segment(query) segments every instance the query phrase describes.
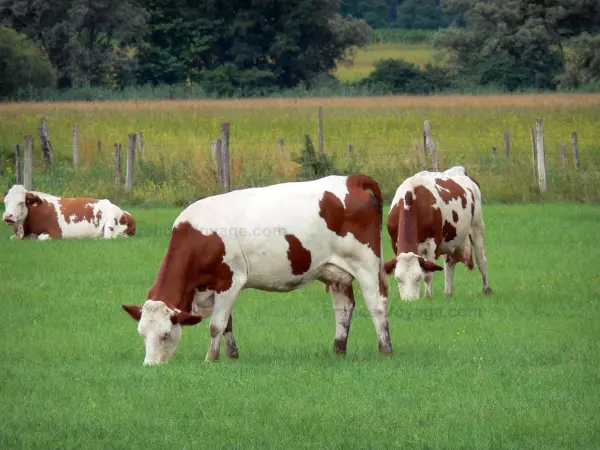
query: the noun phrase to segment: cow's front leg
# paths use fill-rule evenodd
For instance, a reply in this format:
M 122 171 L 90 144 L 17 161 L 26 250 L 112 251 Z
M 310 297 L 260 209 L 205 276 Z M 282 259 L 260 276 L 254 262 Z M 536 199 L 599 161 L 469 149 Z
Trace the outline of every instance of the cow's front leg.
M 445 296 L 453 296 L 453 288 L 454 278 L 456 266 L 456 262 L 452 259 L 451 255 L 445 255 L 444 267 L 445 283 Z
M 334 353 L 339 354 L 346 354 L 348 336 L 352 318 L 353 311 L 355 303 L 352 284 L 346 285 L 340 285 L 333 282 L 330 286 L 334 311 L 336 322 L 336 330 L 334 344 Z
M 23 229 L 23 224 L 21 224 L 13 226 L 13 230 L 15 234 L 13 235 L 8 239 L 12 240 L 23 240 L 25 236 L 24 227 Z
M 209 328 L 211 337 L 211 342 L 205 358 L 206 362 L 218 360 L 220 351 L 220 340 L 226 330 L 228 323 L 231 318 L 231 312 L 236 298 L 246 281 L 245 278 L 234 275 L 231 287 L 226 291 L 215 293 L 214 306 Z M 233 329 L 228 337 L 235 347 L 235 342 L 233 339 Z M 233 347 L 229 350 L 233 351 Z

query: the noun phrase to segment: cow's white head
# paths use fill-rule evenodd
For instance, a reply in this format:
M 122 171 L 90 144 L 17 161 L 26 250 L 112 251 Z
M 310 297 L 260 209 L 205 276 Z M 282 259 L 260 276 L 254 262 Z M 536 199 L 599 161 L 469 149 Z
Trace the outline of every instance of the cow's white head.
M 200 322 L 203 317 L 190 314 L 168 306 L 167 304 L 161 301 L 147 300 L 142 307 L 135 305 L 122 305 L 123 309 L 133 318 L 138 322 L 138 332 L 144 341 L 146 353 L 143 365 L 153 365 L 166 363 L 172 357 L 176 350 L 182 335 L 182 326 L 189 325 L 194 325 Z
M 395 273 L 395 277 L 397 281 L 402 300 L 416 300 L 420 298 L 420 283 L 427 272 L 443 270 L 443 268 L 434 263 L 423 258 L 411 252 L 406 253 L 400 253 L 396 258 Z
M 28 213 L 28 208 L 36 206 L 42 203 L 42 199 L 33 193 L 29 192 L 21 185 L 13 185 L 9 191 L 5 193 L 4 201 L 5 207 L 5 211 L 3 214 L 3 221 L 7 224 L 11 226 L 22 224 Z

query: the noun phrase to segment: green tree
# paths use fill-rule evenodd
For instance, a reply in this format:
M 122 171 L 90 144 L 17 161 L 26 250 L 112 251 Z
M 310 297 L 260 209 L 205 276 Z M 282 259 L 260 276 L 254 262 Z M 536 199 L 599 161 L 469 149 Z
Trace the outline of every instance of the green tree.
M 10 28 L 0 27 L 0 98 L 6 97 L 18 90 L 25 88 L 41 88 L 55 86 L 56 78 L 49 60 L 32 41 L 28 40 L 26 36 Z
M 0 23 L 13 28 L 34 40 L 48 55 L 58 75 L 60 87 L 68 87 L 73 85 L 106 84 L 122 82 L 125 75 L 134 69 L 133 47 L 144 28 L 147 13 L 133 0 L 0 0 Z
M 190 81 L 227 90 L 245 88 L 293 87 L 303 82 L 310 83 L 320 75 L 333 70 L 338 62 L 353 57 L 352 48 L 368 44 L 371 30 L 363 20 L 341 17 L 338 13 L 338 0 L 257 0 L 250 2 L 243 0 L 198 0 L 192 3 L 184 0 L 143 0 L 143 4 L 150 13 L 149 24 L 150 30 L 139 50 L 139 82 L 170 83 Z
M 565 71 L 560 77 L 561 85 L 568 88 L 576 88 L 583 85 L 587 85 L 600 86 L 600 34 L 592 35 L 586 32 L 569 40 L 569 47 L 571 51 L 566 58 Z

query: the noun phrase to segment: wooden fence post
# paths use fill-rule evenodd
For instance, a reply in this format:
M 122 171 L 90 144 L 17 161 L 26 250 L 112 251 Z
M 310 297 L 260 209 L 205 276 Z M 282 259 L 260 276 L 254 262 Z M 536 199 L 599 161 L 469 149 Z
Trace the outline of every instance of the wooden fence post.
M 352 143 L 348 143 L 347 146 L 347 152 L 349 156 L 352 156 L 353 152 L 353 148 L 354 148 Z
M 139 161 L 142 161 L 144 154 L 144 144 L 145 146 L 143 131 L 139 131 L 138 133 L 137 148 L 137 152 Z
M 98 140 L 97 143 L 97 150 L 98 154 L 101 154 L 102 148 L 102 144 L 101 140 Z
M 561 154 L 562 168 L 565 169 L 566 167 L 566 144 L 562 143 L 560 144 L 561 150 Z
M 223 122 L 221 125 L 221 150 L 223 169 L 223 187 L 226 193 L 230 191 L 230 163 L 229 140 L 230 130 L 229 126 L 229 122 Z
M 15 166 L 16 184 L 21 185 L 22 183 L 21 159 L 20 150 L 20 145 L 15 143 L 14 148 L 15 162 Z
M 431 154 L 433 159 L 433 165 L 435 171 L 439 171 L 439 161 L 436 146 L 432 136 L 430 121 L 425 119 L 424 124 L 424 129 L 426 146 Z
M 4 153 L 0 153 L 0 175 L 4 175 L 5 171 L 5 158 Z
M 121 143 L 114 143 L 114 151 L 115 173 L 115 186 L 118 191 L 121 187 L 122 174 L 121 161 Z
M 32 190 L 33 186 L 33 135 L 24 135 L 24 150 L 23 173 L 23 185 L 26 190 Z
M 134 180 L 135 155 L 136 147 L 136 133 L 132 133 L 128 135 L 127 159 L 126 172 L 125 190 L 129 193 L 133 192 Z
M 492 151 L 494 163 L 495 165 L 497 162 L 497 149 L 494 145 L 492 148 Z
M 219 140 L 214 140 L 210 142 L 210 149 L 211 157 L 213 161 L 218 161 L 217 145 L 218 141 Z
M 44 164 L 44 169 L 46 170 L 52 167 L 53 163 L 53 152 L 50 140 L 49 130 L 48 127 L 46 117 L 42 117 L 40 127 L 38 128 L 38 132 L 40 139 L 42 148 L 42 152 Z
M 214 142 L 215 153 L 215 157 L 217 164 L 217 183 L 222 190 L 224 187 L 224 159 L 222 153 L 222 141 L 223 140 L 219 139 Z
M 577 134 L 576 132 L 572 132 L 572 142 L 573 150 L 574 166 L 577 171 L 581 170 L 580 169 L 579 149 L 578 144 L 578 139 Z
M 423 144 L 423 166 L 422 164 L 423 170 L 427 170 L 427 137 L 425 131 L 422 132 Z
M 504 154 L 505 158 L 508 158 L 509 157 L 510 147 L 510 139 L 509 132 L 507 131 L 505 132 L 504 133 L 503 141 L 504 149 Z
M 322 106 L 318 106 L 317 119 L 317 125 L 318 139 L 318 143 L 319 153 L 321 156 L 324 155 L 324 145 L 323 132 L 322 111 Z
M 530 130 L 532 146 L 532 151 L 533 171 L 534 179 L 537 179 L 537 154 L 536 141 L 534 129 L 535 128 L 531 127 Z
M 279 148 L 279 152 L 282 153 L 284 152 L 284 138 L 280 137 L 278 141 Z
M 538 164 L 538 181 L 540 190 L 542 193 L 547 191 L 547 178 L 545 156 L 543 129 L 542 119 L 536 119 L 536 144 Z
M 79 160 L 78 149 L 78 138 L 79 140 L 78 126 L 76 123 L 73 128 L 72 146 L 73 156 L 73 166 L 77 168 Z

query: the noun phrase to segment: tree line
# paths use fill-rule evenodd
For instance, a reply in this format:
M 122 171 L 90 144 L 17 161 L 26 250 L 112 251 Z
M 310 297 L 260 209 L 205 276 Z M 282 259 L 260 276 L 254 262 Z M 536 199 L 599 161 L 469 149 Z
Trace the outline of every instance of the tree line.
M 432 46 L 444 56 L 443 63 L 422 68 L 401 60 L 379 60 L 370 76 L 344 86 L 376 93 L 396 92 L 423 93 L 491 87 L 501 90 L 576 88 L 599 85 L 600 77 L 600 0 L 174 0 L 0 0 L 0 97 L 7 98 L 24 89 L 32 91 L 48 86 L 63 89 L 84 86 L 102 86 L 117 90 L 136 85 L 199 86 L 205 93 L 216 96 L 247 95 L 266 95 L 300 87 L 310 89 L 325 85 L 336 86 L 342 84 L 330 75 L 338 64 L 351 62 L 357 48 L 368 46 L 374 29 L 387 28 L 433 30 Z

